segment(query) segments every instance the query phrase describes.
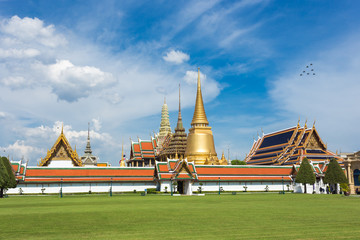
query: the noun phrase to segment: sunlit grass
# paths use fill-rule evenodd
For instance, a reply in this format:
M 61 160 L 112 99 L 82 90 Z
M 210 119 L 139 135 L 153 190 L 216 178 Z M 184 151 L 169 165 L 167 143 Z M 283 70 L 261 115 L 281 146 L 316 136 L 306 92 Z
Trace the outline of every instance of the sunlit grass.
M 5 199 L 0 199 L 0 214 L 1 238 L 8 239 L 175 239 L 268 239 L 317 239 L 348 238 L 357 239 L 360 235 L 360 229 L 356 227 L 360 225 L 360 218 L 358 214 L 360 209 L 360 198 L 337 195 L 317 195 L 295 194 L 288 193 L 284 194 L 256 194 L 188 196 L 173 197 L 169 196 L 149 195 L 145 196 L 135 195 L 131 196 L 117 195 L 110 197 L 106 195 L 65 195 L 62 199 L 57 196 L 11 196 Z

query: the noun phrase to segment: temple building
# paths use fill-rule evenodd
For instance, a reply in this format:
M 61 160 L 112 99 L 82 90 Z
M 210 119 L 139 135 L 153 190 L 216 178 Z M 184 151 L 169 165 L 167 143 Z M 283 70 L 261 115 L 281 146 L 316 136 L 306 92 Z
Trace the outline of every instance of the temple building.
M 39 165 L 38 163 L 39 166 L 58 167 L 63 167 L 82 166 L 83 164 L 76 151 L 76 146 L 74 151 L 70 145 L 63 132 L 63 126 L 60 135 L 51 149 L 47 151 L 47 154 L 45 158 L 40 160 Z
M 300 127 L 299 122 L 297 126 L 272 133 L 268 134 L 264 134 L 256 140 L 255 139 L 251 149 L 245 160 L 247 164 L 258 165 L 299 165 L 304 157 L 308 158 L 313 164 L 318 164 L 321 169 L 325 167 L 327 163 L 331 158 L 335 158 L 342 166 L 343 162 L 343 159 L 327 149 L 327 145 L 321 139 L 315 127 L 315 122 L 311 128 L 307 127 L 306 122 L 304 127 Z
M 179 107 L 177 125 L 175 129 L 175 133 L 173 134 L 168 134 L 163 144 L 162 150 L 159 154 L 159 160 L 163 161 L 167 161 L 167 158 L 172 159 L 179 159 L 177 158 L 183 159 L 185 155 L 186 146 L 187 138 L 187 134 L 185 133 L 185 129 L 183 126 L 182 118 L 181 113 L 180 87 L 180 85 L 179 84 Z
M 151 140 L 141 140 L 139 137 L 137 142 L 133 141 L 130 139 L 131 143 L 130 158 L 127 164 L 130 167 L 145 167 L 150 166 L 148 167 L 154 166 L 155 162 L 156 154 L 156 149 L 158 145 L 157 139 L 156 135 L 155 137 L 151 137 Z
M 97 164 L 98 157 L 94 156 L 92 153 L 90 142 L 90 128 L 88 125 L 88 131 L 87 144 L 85 149 L 84 154 L 81 158 L 81 161 L 83 165 L 92 165 L 96 166 Z
M 197 92 L 194 113 L 188 135 L 185 156 L 189 162 L 193 162 L 197 165 L 217 165 L 222 164 L 227 165 L 227 161 L 220 162 L 215 151 L 215 147 L 213 135 L 207 119 L 204 107 L 201 89 L 200 76 L 200 68 L 198 68 Z
M 359 179 L 360 175 L 360 151 L 358 151 L 354 153 L 344 153 L 340 155 L 344 158 L 344 163 L 346 172 L 346 176 L 349 182 L 350 192 L 352 194 L 359 194 L 360 192 L 360 183 Z

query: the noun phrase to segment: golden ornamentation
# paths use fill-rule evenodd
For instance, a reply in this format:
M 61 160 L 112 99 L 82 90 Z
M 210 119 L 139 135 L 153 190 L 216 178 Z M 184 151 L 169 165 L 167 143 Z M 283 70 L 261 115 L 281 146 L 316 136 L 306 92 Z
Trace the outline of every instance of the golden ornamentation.
M 82 166 L 82 162 L 79 157 L 76 151 L 76 149 L 74 150 L 73 151 L 71 147 L 63 132 L 63 126 L 60 135 L 53 146 L 50 150 L 48 150 L 46 157 L 40 161 L 39 166 L 48 166 L 52 160 L 72 160 L 73 165 L 76 166 Z
M 187 140 L 187 144 L 185 154 L 185 156 L 189 162 L 193 162 L 197 165 L 212 164 L 218 165 L 219 163 L 215 149 L 214 141 L 212 132 L 207 119 L 203 103 L 202 95 L 201 91 L 200 74 L 200 68 L 198 68 L 198 72 L 197 91 L 195 108 L 191 126 Z

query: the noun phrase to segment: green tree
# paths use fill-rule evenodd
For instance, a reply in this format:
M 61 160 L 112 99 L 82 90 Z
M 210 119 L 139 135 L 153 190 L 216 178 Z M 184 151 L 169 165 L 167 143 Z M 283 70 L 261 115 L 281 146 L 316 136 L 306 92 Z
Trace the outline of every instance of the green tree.
M 231 160 L 231 165 L 246 165 L 246 162 L 241 160 L 236 160 L 238 159 L 234 160 Z
M 310 164 L 307 158 L 304 158 L 301 163 L 300 167 L 295 180 L 296 183 L 300 183 L 304 184 L 304 193 L 307 193 L 307 190 L 306 185 L 307 183 L 312 184 L 314 184 L 316 179 L 314 174 L 313 169 Z
M 10 188 L 15 188 L 17 184 L 14 172 L 9 160 L 5 157 L 1 157 L 0 160 L 0 198 L 3 198 L 3 194 L 5 189 Z
M 335 191 L 337 194 L 337 184 L 340 183 L 348 183 L 348 181 L 346 177 L 344 172 L 339 164 L 336 159 L 332 158 L 329 163 L 328 168 L 327 166 L 327 171 L 325 172 L 324 183 L 333 184 L 335 187 Z

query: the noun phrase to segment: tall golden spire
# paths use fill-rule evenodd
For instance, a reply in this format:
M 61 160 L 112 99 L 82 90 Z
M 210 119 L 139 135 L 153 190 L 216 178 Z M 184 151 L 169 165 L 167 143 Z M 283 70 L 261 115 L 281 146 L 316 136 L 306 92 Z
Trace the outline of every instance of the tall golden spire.
M 210 164 L 220 164 L 216 154 L 214 140 L 210 126 L 205 113 L 201 90 L 200 75 L 200 70 L 198 67 L 198 73 L 197 92 L 195 106 L 194 114 L 188 136 L 187 141 L 185 156 L 189 162 L 193 162 L 197 165 Z
M 191 124 L 192 127 L 196 125 L 200 125 L 207 126 L 209 125 L 209 123 L 207 119 L 204 107 L 201 89 L 200 74 L 200 68 L 198 68 L 198 74 L 197 87 L 197 91 L 195 107 L 193 118 Z

